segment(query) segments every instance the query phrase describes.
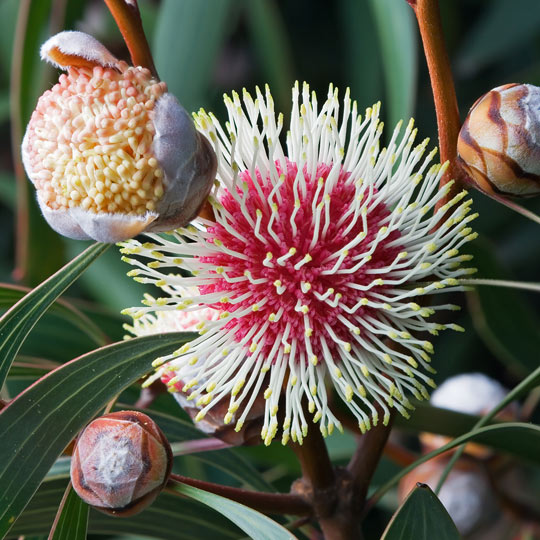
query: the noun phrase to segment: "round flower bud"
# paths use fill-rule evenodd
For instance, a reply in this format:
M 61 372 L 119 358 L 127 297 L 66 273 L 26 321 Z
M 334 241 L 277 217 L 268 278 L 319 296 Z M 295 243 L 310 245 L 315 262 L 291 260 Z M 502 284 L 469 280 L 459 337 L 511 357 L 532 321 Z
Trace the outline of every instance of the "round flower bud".
M 38 202 L 46 221 L 59 233 L 72 238 L 112 242 L 128 239 L 143 231 L 164 231 L 185 225 L 196 215 L 212 188 L 217 166 L 216 157 L 206 138 L 196 131 L 192 120 L 174 97 L 167 93 L 166 84 L 155 79 L 147 69 L 131 66 L 117 59 L 102 45 L 93 38 L 80 32 L 63 32 L 47 40 L 41 50 L 42 58 L 67 71 L 52 88 L 41 96 L 28 125 L 22 146 L 23 162 L 28 176 L 36 188 Z
M 504 399 L 508 392 L 499 382 L 481 373 L 468 373 L 454 376 L 448 379 L 433 392 L 430 401 L 432 406 L 472 415 L 481 416 L 491 411 L 498 403 Z M 434 450 L 449 442 L 449 437 L 428 433 L 421 433 L 420 438 L 426 452 Z M 486 447 L 470 442 L 466 447 L 466 452 L 481 458 L 491 454 Z M 498 419 L 513 420 L 517 414 L 517 405 L 513 402 L 497 415 Z
M 71 480 L 76 493 L 88 504 L 105 513 L 122 517 L 134 515 L 150 505 L 160 492 L 166 483 L 170 474 L 172 465 L 172 451 L 166 438 L 154 421 L 145 414 L 135 411 L 122 411 L 105 415 L 93 421 L 82 431 L 77 439 L 71 462 Z
M 493 519 L 497 511 L 497 502 L 486 473 L 480 465 L 472 461 L 461 459 L 453 468 L 438 495 L 441 502 L 445 507 L 461 534 L 466 535 L 483 528 Z M 427 484 L 434 490 L 447 463 L 447 456 L 439 456 L 420 465 L 402 479 L 399 484 L 398 493 L 399 500 L 403 501 L 418 482 Z
M 497 194 L 507 196 L 527 197 L 540 194 L 540 88 L 532 85 L 514 83 L 497 87 L 478 99 L 472 107 L 461 129 L 458 140 L 458 153 L 463 167 L 477 187 L 489 195 Z

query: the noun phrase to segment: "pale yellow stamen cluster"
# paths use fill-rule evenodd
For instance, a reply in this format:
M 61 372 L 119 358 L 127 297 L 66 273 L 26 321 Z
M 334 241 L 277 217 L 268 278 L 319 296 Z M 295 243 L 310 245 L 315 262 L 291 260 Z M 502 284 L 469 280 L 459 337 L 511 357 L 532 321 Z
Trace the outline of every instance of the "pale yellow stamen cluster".
M 52 210 L 79 207 L 93 213 L 115 213 L 138 215 L 155 210 L 156 203 L 164 193 L 163 172 L 152 152 L 152 143 L 155 133 L 152 115 L 157 99 L 167 91 L 166 84 L 153 79 L 148 70 L 119 62 L 119 69 L 96 67 L 92 70 L 85 68 L 70 68 L 68 73 L 61 76 L 58 84 L 41 97 L 30 121 L 25 142 L 26 164 L 41 201 Z

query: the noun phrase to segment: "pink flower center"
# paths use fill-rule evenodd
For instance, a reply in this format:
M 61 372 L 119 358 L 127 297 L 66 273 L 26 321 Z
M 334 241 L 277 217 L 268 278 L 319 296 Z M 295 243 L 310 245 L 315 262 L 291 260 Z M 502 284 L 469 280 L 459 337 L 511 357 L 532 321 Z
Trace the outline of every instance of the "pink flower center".
M 298 351 L 307 359 L 306 334 L 310 335 L 312 353 L 324 359 L 322 337 L 331 353 L 339 346 L 335 339 L 350 342 L 351 324 L 344 324 L 350 317 L 346 310 L 356 305 L 363 298 L 369 299 L 373 292 L 384 293 L 384 284 L 362 292 L 350 285 L 367 286 L 382 275 L 368 272 L 391 264 L 402 249 L 397 241 L 400 232 L 394 231 L 380 241 L 368 261 L 352 273 L 346 270 L 356 267 L 370 250 L 375 237 L 390 213 L 389 209 L 381 202 L 369 210 L 363 219 L 360 212 L 350 211 L 357 195 L 354 182 L 348 181 L 350 174 L 342 169 L 329 194 L 325 195 L 324 186 L 332 167 L 320 163 L 313 177 L 303 171 L 306 187 L 305 192 L 294 185 L 298 170 L 296 163 L 288 162 L 284 175 L 277 161 L 276 169 L 283 181 L 278 195 L 269 176 L 263 178 L 257 170 L 257 188 L 248 170 L 239 175 L 247 184 L 246 193 L 235 198 L 226 190 L 220 201 L 230 218 L 228 228 L 220 223 L 208 228 L 210 241 L 225 248 L 199 260 L 225 269 L 227 279 L 216 272 L 214 283 L 200 287 L 202 294 L 221 292 L 232 300 L 243 297 L 239 303 L 215 303 L 210 307 L 231 313 L 251 308 L 248 313 L 228 323 L 230 329 L 235 328 L 235 338 L 239 341 L 256 326 L 274 318 L 259 340 L 264 342 L 262 354 L 269 353 L 276 340 L 289 344 L 296 339 Z M 355 316 L 378 315 L 375 308 L 363 306 L 355 312 Z M 233 281 L 249 273 L 250 279 Z M 268 199 L 277 204 L 273 211 Z M 372 199 L 378 192 L 374 189 Z

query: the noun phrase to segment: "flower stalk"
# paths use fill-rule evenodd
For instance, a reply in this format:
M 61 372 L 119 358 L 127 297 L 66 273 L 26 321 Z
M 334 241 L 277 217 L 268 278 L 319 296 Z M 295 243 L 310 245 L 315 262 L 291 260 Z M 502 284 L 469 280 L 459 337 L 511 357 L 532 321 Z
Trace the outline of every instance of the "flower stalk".
M 134 66 L 140 66 L 149 69 L 154 77 L 158 77 L 151 52 L 144 32 L 137 2 L 137 0 L 104 0 L 116 22 L 127 46 Z
M 437 209 L 447 203 L 457 192 L 463 173 L 457 161 L 457 140 L 461 124 L 453 78 L 443 36 L 443 31 L 438 4 L 438 0 L 412 0 L 408 2 L 412 7 L 417 19 L 429 73 L 434 99 L 437 121 L 441 164 L 448 160 L 449 166 L 446 172 L 441 178 L 440 187 L 444 186 L 453 179 L 457 180 L 452 189 L 445 197 L 439 201 Z

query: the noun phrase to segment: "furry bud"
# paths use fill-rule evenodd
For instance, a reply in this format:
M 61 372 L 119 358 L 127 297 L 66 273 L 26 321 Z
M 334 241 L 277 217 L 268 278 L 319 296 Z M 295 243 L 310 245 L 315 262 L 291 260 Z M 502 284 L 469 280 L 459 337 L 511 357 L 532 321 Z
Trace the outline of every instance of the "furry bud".
M 540 88 L 532 85 L 514 83 L 497 87 L 478 99 L 472 107 L 461 129 L 458 140 L 458 152 L 462 166 L 476 186 L 488 195 L 496 194 L 505 196 L 528 197 L 540 194 Z
M 155 79 L 147 69 L 130 66 L 114 57 L 106 48 L 93 38 L 80 32 L 63 32 L 46 41 L 41 50 L 42 58 L 67 71 L 53 87 L 42 95 L 28 125 L 22 146 L 22 158 L 28 176 L 36 188 L 39 205 L 45 218 L 53 229 L 66 236 L 77 239 L 92 239 L 103 242 L 115 242 L 128 239 L 144 231 L 164 231 L 183 226 L 195 217 L 209 193 L 214 181 L 217 165 L 215 154 L 205 137 L 197 132 L 189 115 L 167 90 L 166 84 Z
M 71 478 L 74 489 L 84 501 L 102 512 L 116 516 L 125 517 L 133 515 L 141 511 L 152 503 L 167 482 L 172 466 L 172 451 L 166 438 L 154 421 L 145 414 L 135 411 L 122 411 L 105 415 L 91 422 L 81 433 L 77 439 L 71 462 Z

